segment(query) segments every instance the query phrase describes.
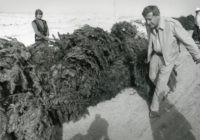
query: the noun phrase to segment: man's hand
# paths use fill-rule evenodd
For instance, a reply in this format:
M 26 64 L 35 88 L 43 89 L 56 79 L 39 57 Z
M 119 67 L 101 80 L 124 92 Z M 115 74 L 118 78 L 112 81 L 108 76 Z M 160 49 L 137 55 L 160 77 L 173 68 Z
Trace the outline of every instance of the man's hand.
M 200 58 L 196 60 L 196 64 L 199 64 L 200 62 Z

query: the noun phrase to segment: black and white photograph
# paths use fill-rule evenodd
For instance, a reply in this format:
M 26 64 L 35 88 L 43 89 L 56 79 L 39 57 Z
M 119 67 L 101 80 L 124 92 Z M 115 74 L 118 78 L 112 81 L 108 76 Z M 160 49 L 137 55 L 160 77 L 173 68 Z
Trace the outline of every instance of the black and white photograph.
M 200 0 L 195 0 L 70 0 L 0 0 L 0 140 L 200 140 Z

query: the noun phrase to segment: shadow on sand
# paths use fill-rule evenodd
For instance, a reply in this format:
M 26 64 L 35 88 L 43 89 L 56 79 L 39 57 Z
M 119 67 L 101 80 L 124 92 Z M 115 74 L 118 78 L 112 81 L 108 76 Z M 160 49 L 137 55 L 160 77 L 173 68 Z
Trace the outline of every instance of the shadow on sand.
M 160 112 L 161 116 L 158 118 L 154 118 L 150 119 L 150 122 L 153 136 L 154 140 L 196 140 L 196 139 L 192 133 L 191 130 L 192 128 L 190 124 L 184 116 L 179 112 L 178 112 L 176 108 L 170 104 L 168 100 L 166 100 L 162 102 L 160 108 Z
M 95 115 L 95 119 L 91 124 L 88 130 L 86 135 L 83 135 L 79 133 L 74 136 L 69 140 L 110 140 L 109 136 L 108 135 L 108 127 L 109 125 L 107 121 L 103 118 L 101 118 L 101 115 L 97 114 Z
M 175 106 L 170 103 L 166 98 L 165 100 L 161 102 L 160 106 L 160 110 L 159 112 L 161 116 L 157 118 L 150 118 L 150 122 L 152 131 L 153 139 L 156 140 L 196 140 L 196 139 L 192 133 L 191 130 L 192 128 L 190 124 L 184 116 L 177 110 Z M 150 85 L 151 89 L 150 88 L 149 92 L 148 96 L 144 96 L 144 91 L 137 90 L 137 92 L 146 102 L 149 108 L 149 106 L 150 106 L 154 90 L 155 87 L 150 83 L 147 83 L 152 85 Z
M 160 110 L 159 112 L 161 116 L 157 118 L 150 118 L 149 117 L 151 126 L 153 138 L 155 140 L 197 140 L 194 136 L 191 131 L 192 128 L 190 124 L 186 118 L 177 110 L 175 106 L 170 103 L 166 98 L 165 100 L 161 102 L 160 106 Z M 132 86 L 136 89 L 138 94 L 142 98 L 146 101 L 148 107 L 150 107 L 150 106 L 155 88 L 154 84 L 150 81 L 148 74 L 145 77 L 145 83 L 143 83 L 143 87 L 139 88 L 135 87 L 135 81 L 134 74 L 132 74 L 131 79 Z M 169 79 L 172 79 L 168 82 L 168 86 L 173 90 L 176 85 L 176 79 L 172 78 Z M 134 71 L 131 68 L 130 71 Z

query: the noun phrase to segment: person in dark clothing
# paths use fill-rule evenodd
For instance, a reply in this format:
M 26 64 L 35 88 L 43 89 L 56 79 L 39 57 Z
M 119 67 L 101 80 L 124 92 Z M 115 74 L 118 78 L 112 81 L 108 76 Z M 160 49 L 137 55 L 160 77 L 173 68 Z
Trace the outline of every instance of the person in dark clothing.
M 194 25 L 194 30 L 192 36 L 193 40 L 194 38 L 195 43 L 199 44 L 200 42 L 200 30 L 198 26 L 196 25 Z
M 49 31 L 48 26 L 46 21 L 42 19 L 43 14 L 42 10 L 38 9 L 35 11 L 35 18 L 32 22 L 32 26 L 34 30 L 35 34 L 35 40 L 36 44 L 38 42 L 47 42 L 49 39 Z
M 200 43 L 200 8 L 198 8 L 194 11 L 196 12 L 195 19 L 194 31 L 193 32 L 192 37 L 195 41 L 197 45 L 198 44 Z

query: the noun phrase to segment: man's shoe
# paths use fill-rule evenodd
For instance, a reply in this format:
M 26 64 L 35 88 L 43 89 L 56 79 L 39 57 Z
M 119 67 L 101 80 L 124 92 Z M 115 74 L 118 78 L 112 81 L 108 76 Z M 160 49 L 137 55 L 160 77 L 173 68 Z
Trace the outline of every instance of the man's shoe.
M 153 111 L 149 111 L 149 117 L 152 118 L 156 118 L 160 117 L 160 116 L 159 112 Z

